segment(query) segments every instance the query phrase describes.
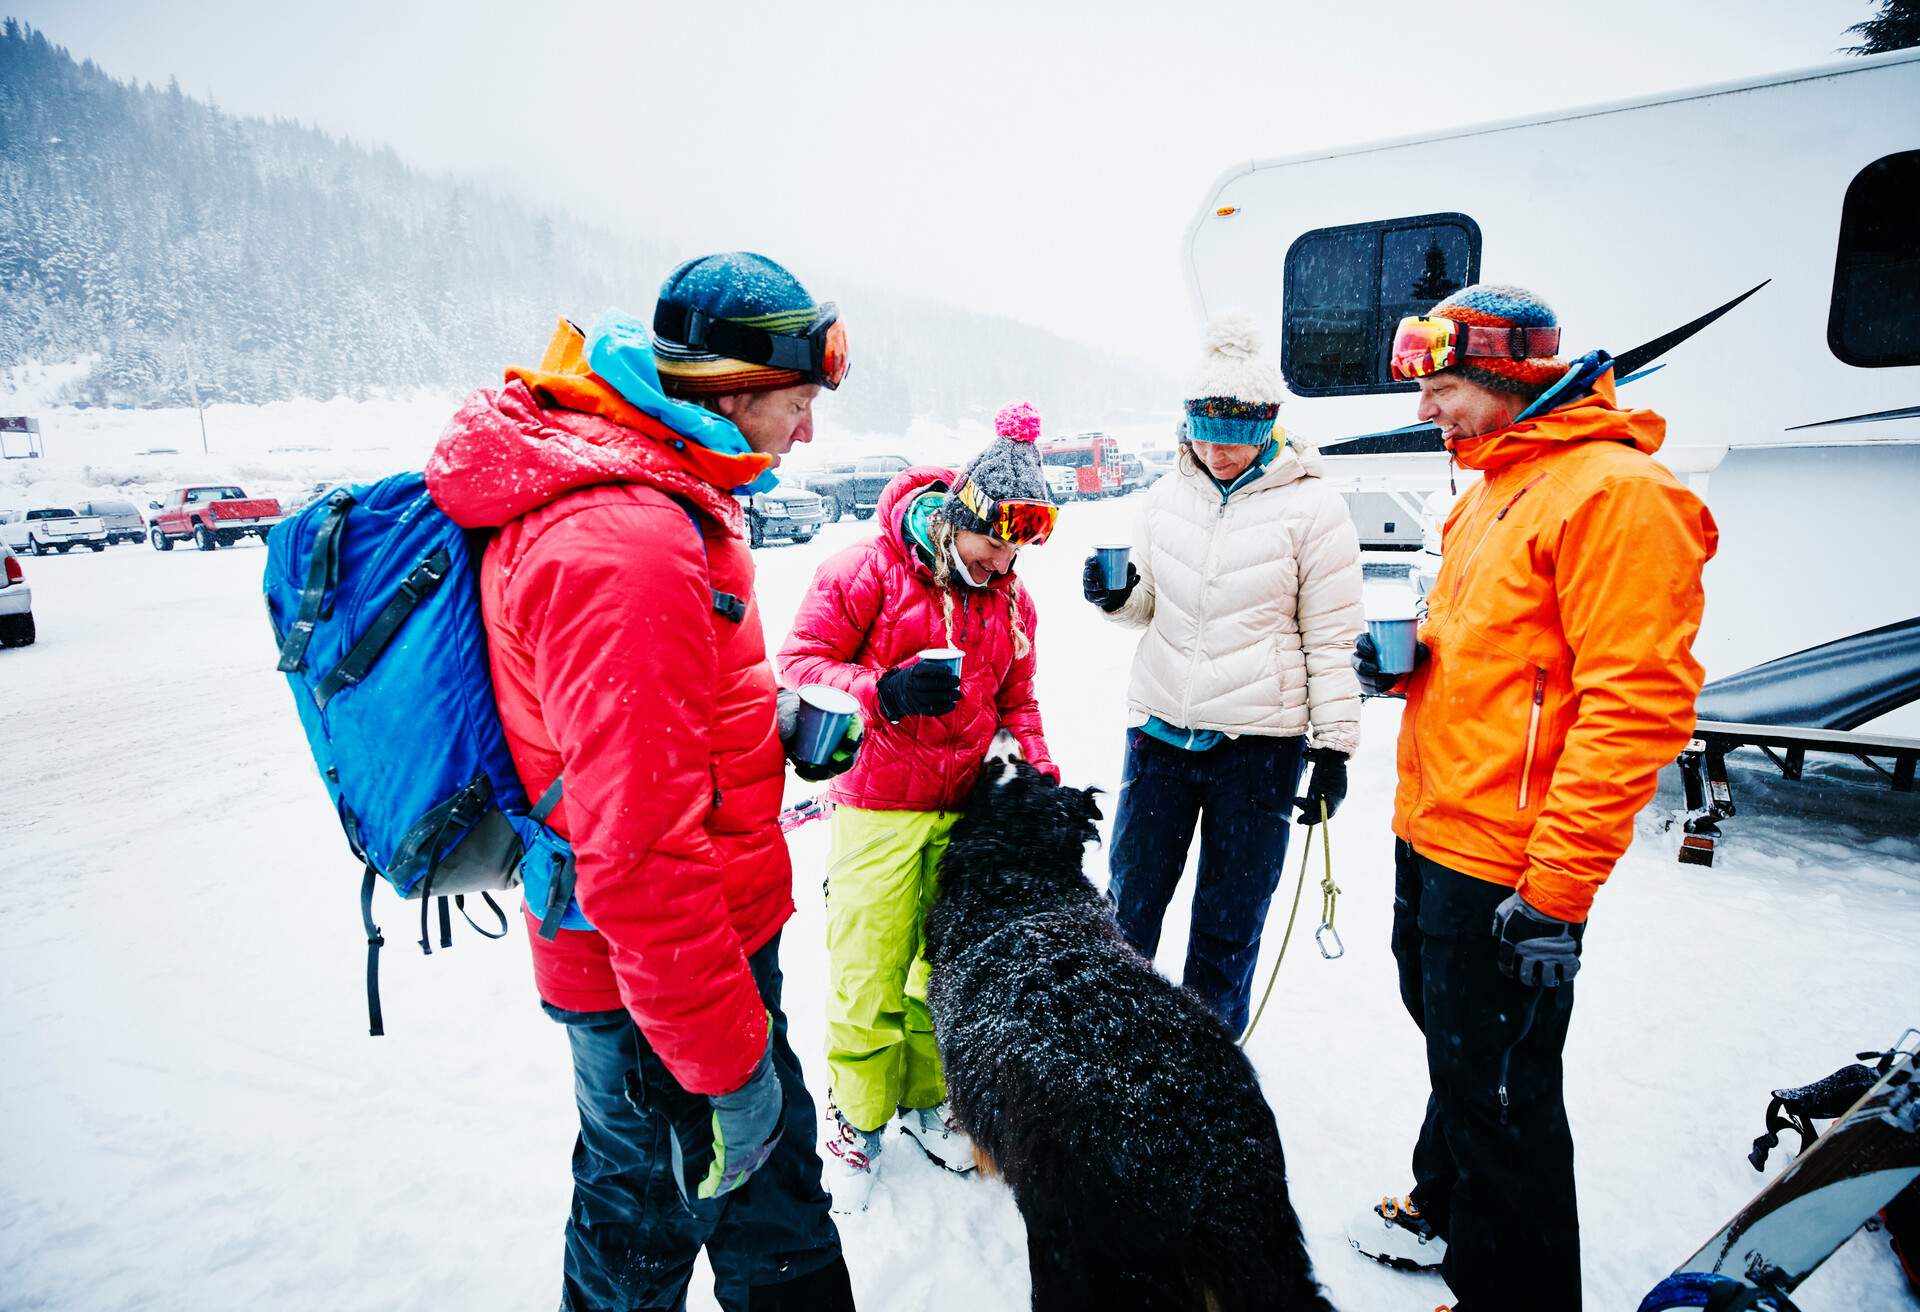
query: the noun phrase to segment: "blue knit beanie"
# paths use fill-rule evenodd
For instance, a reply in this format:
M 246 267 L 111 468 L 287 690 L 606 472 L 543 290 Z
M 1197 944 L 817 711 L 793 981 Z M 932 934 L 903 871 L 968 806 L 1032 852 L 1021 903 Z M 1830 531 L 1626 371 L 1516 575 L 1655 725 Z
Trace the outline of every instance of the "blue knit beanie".
M 659 303 L 695 310 L 711 318 L 729 320 L 775 333 L 804 332 L 819 314 L 817 304 L 799 280 L 781 265 L 761 255 L 744 251 L 710 255 L 685 261 L 669 274 L 660 288 Z M 806 381 L 801 373 L 727 358 L 655 334 L 655 358 L 663 386 L 671 395 L 695 397 L 782 388 Z

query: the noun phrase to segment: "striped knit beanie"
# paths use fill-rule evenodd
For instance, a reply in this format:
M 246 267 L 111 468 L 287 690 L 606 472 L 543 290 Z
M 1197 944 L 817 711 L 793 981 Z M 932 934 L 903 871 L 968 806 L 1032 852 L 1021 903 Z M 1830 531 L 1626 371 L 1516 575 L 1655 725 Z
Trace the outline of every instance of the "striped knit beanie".
M 1262 340 L 1254 321 L 1244 314 L 1229 313 L 1212 320 L 1206 328 L 1202 361 L 1187 390 L 1184 406 L 1190 440 L 1210 443 L 1263 445 L 1273 432 L 1284 390 L 1275 370 L 1261 360 Z
M 658 303 L 696 310 L 714 319 L 725 319 L 776 333 L 805 332 L 817 315 L 817 305 L 805 288 L 784 266 L 753 252 L 731 252 L 690 259 L 671 271 L 661 287 Z M 655 334 L 653 346 L 662 387 L 670 396 L 696 399 L 731 393 L 772 390 L 805 382 L 803 373 L 731 359 Z
M 1558 320 L 1552 309 L 1535 294 L 1513 285 L 1475 284 L 1459 290 L 1437 304 L 1428 317 L 1451 319 L 1464 324 L 1488 327 L 1558 327 Z M 1554 356 L 1520 359 L 1475 357 L 1447 369 L 1448 373 L 1496 391 L 1522 396 L 1531 403 L 1564 375 L 1568 365 Z

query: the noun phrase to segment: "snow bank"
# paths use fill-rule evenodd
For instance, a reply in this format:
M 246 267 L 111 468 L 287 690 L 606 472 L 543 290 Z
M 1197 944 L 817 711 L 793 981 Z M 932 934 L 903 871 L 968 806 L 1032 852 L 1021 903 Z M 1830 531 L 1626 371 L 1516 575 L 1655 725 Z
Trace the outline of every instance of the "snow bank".
M 0 734 L 12 762 L 0 807 L 0 871 L 16 913 L 0 918 L 0 1124 L 0 1306 L 26 1308 L 521 1309 L 555 1304 L 574 1127 L 565 1036 L 536 1009 L 524 944 L 461 940 L 428 959 L 412 948 L 415 909 L 380 895 L 388 1037 L 365 1036 L 358 875 L 301 740 L 257 595 L 264 551 L 250 544 L 214 553 L 127 550 L 27 561 L 42 641 L 0 656 Z M 1773 1087 L 1814 1079 L 1916 1020 L 1912 972 L 1920 921 L 1920 799 L 1860 790 L 1837 775 L 1822 786 L 1871 806 L 1843 824 L 1803 815 L 1810 793 L 1742 772 L 1739 813 L 1714 869 L 1677 866 L 1656 805 L 1596 907 L 1567 1055 L 1568 1098 L 1578 1154 L 1588 1308 L 1625 1312 L 1759 1186 L 1744 1157 Z M 1386 1193 L 1403 1191 L 1426 1088 L 1422 1042 L 1400 1006 L 1390 952 L 1392 747 L 1399 705 L 1369 702 L 1349 800 L 1332 827 L 1344 960 L 1321 961 L 1300 929 L 1251 1050 L 1286 1144 L 1292 1188 L 1321 1277 L 1342 1309 L 1425 1309 L 1449 1300 L 1440 1281 L 1375 1268 L 1346 1248 L 1346 1219 Z M 897 1312 L 1012 1312 L 1027 1305 L 1024 1234 L 1004 1187 L 941 1173 L 896 1137 L 883 1158 L 875 1209 L 841 1225 L 860 1306 Z M 1069 780 L 1117 789 L 1130 641 L 1080 599 L 1078 565 L 1091 543 L 1124 534 L 1139 500 L 1069 506 L 1057 537 L 1020 562 L 1041 614 L 1039 694 L 1051 745 Z M 797 914 L 782 937 L 786 1005 L 815 1096 L 826 1088 L 822 1053 L 824 824 L 793 833 Z M 1907 1307 L 1884 1236 L 1860 1236 L 1800 1291 L 1805 1312 Z M 445 403 L 287 411 L 278 431 L 323 431 L 398 457 L 438 431 Z M 768 640 L 782 639 L 817 563 L 873 530 L 843 521 L 807 545 L 755 552 Z M 1186 891 L 1169 911 L 1159 965 L 1177 975 L 1185 951 Z M 1288 863 L 1258 978 L 1264 983 L 1299 866 Z M 269 451 L 263 422 L 258 449 L 219 455 L 243 462 L 313 454 Z M 121 422 L 125 443 L 156 444 L 141 428 L 174 419 Z M 244 431 L 238 415 L 221 420 L 222 443 Z M 715 1307 L 702 1274 L 690 1306 Z M 1103 882 L 1105 853 L 1093 849 L 1086 870 Z

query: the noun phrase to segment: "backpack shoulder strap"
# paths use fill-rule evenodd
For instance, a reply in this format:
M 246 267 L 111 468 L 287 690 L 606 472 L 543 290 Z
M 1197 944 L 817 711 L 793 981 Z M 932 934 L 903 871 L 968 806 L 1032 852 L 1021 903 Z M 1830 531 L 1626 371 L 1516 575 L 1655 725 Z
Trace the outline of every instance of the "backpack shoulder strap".
M 677 494 L 669 494 L 687 515 L 700 541 L 703 555 L 707 557 L 709 588 L 714 612 L 734 624 L 742 623 L 746 614 L 746 603 L 739 596 L 712 588 L 710 558 L 698 511 L 691 501 Z

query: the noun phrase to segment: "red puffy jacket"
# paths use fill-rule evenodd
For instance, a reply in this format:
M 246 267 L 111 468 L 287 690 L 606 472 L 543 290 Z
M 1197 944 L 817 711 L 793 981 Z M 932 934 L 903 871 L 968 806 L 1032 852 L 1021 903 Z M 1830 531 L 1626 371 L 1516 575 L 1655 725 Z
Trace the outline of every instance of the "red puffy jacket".
M 476 391 L 454 418 L 426 468 L 433 499 L 462 526 L 496 530 L 484 554 L 480 582 L 496 697 L 517 771 L 531 797 L 561 773 L 566 791 L 551 823 L 575 848 L 579 906 L 597 930 L 561 930 L 551 942 L 530 933 L 539 995 L 554 1006 L 576 1011 L 627 1009 L 678 1082 L 694 1093 L 721 1093 L 743 1085 L 766 1047 L 766 1014 L 746 958 L 773 937 L 792 912 L 790 861 L 777 820 L 785 760 L 776 730 L 775 687 L 753 591 L 753 568 L 735 499 L 688 467 L 696 459 L 711 471 L 714 453 L 685 449 L 665 426 L 637 429 L 598 415 L 542 406 L 522 381 L 497 392 Z M 734 624 L 715 612 L 713 588 L 745 600 L 745 619 Z M 683 503 L 699 509 L 699 534 Z
M 904 539 L 902 521 L 907 502 L 922 489 L 953 484 L 954 470 L 916 466 L 895 477 L 879 499 L 879 535 L 834 555 L 821 566 L 776 659 L 783 683 L 790 688 L 818 682 L 842 689 L 858 698 L 867 733 L 854 767 L 834 781 L 829 794 L 835 802 L 864 808 L 923 811 L 954 808 L 969 794 L 998 728 L 1010 730 L 1030 763 L 1053 769 L 1034 693 L 1036 612 L 1030 595 L 1008 574 L 979 589 L 953 582 L 953 645 L 962 650 L 962 701 L 945 717 L 909 717 L 896 724 L 887 722 L 878 708 L 879 676 L 928 648 L 948 645 L 940 596 L 932 573 Z M 1030 645 L 1027 655 L 1016 657 L 1012 621 L 1016 604 Z

